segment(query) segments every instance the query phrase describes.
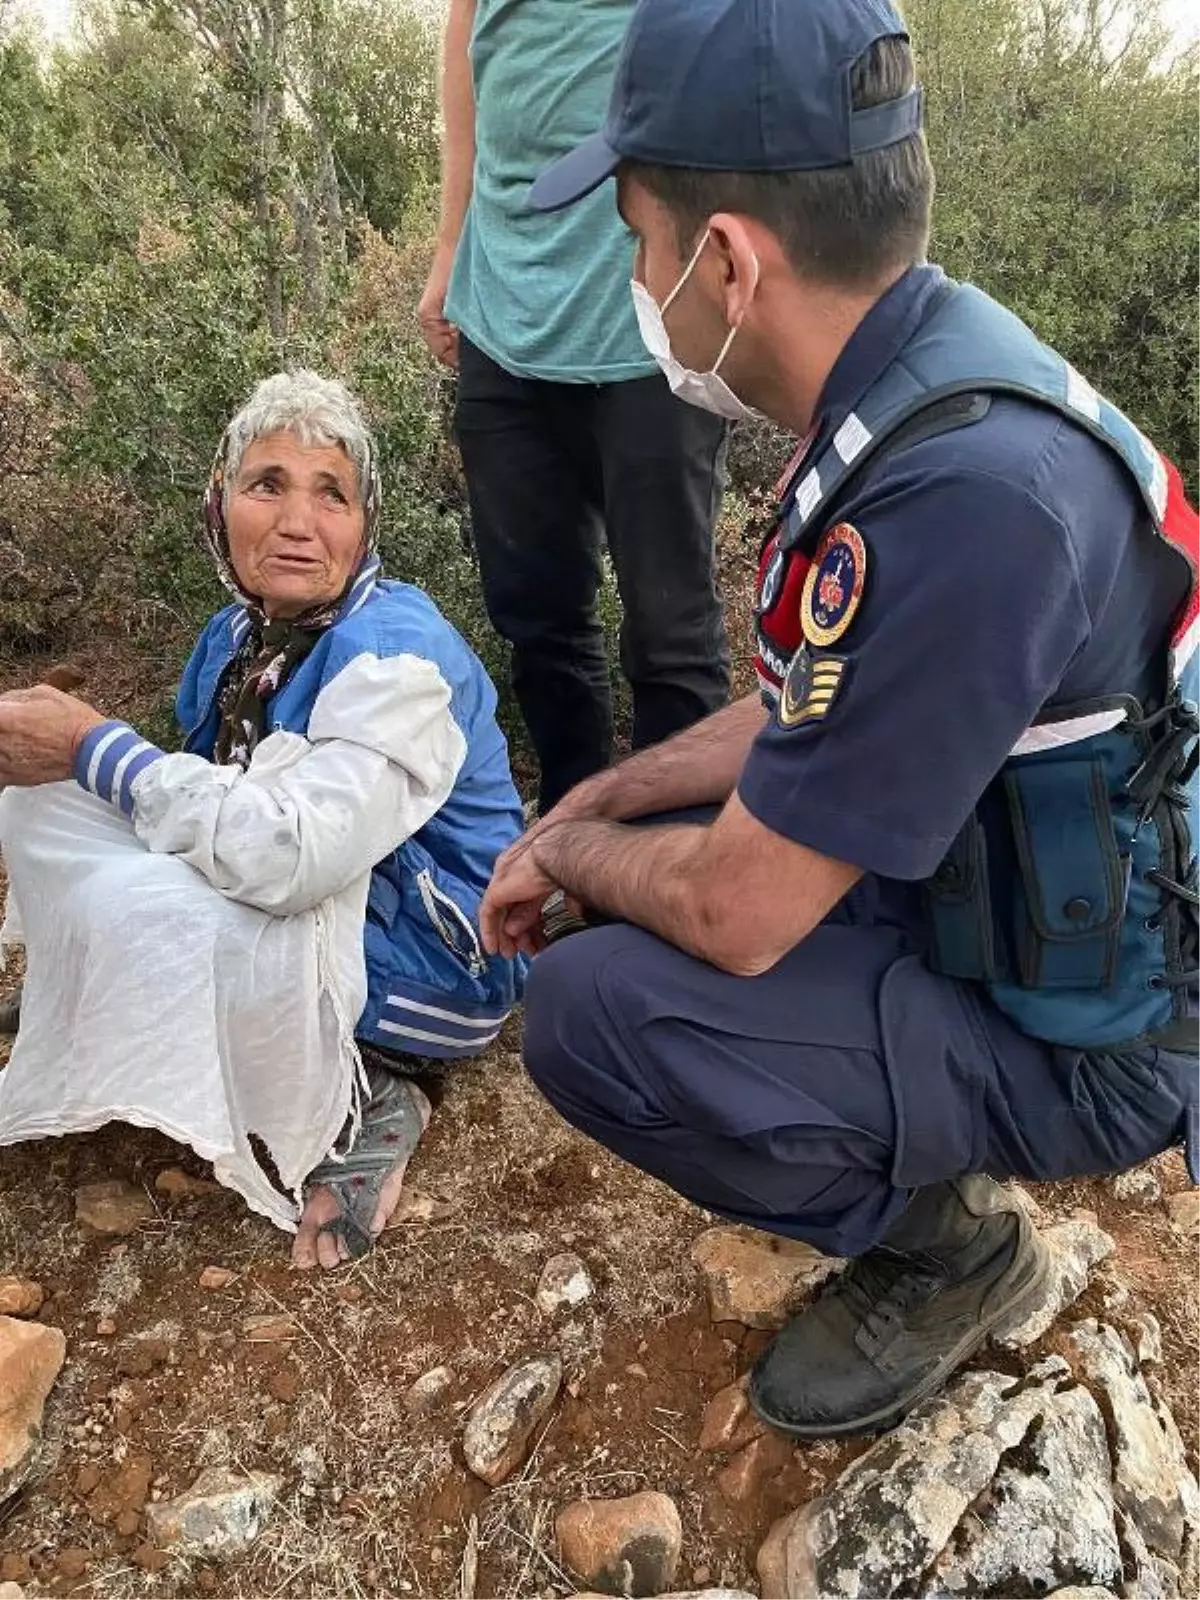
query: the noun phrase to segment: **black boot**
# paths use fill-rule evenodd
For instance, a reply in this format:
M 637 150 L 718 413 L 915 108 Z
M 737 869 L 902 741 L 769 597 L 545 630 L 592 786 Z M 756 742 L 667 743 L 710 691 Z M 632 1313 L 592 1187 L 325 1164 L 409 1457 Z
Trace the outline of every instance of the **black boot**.
M 0 1002 L 0 1036 L 17 1034 L 19 1025 L 22 990 L 19 986 L 8 998 Z
M 797 1437 L 827 1437 L 886 1429 L 941 1385 L 1004 1317 L 1030 1302 L 1044 1283 L 1049 1255 L 1017 1201 L 1002 1187 L 981 1174 L 917 1189 L 908 1209 L 877 1246 L 851 1263 L 842 1275 L 827 1282 L 818 1299 L 786 1326 L 758 1360 L 750 1376 L 749 1397 L 757 1413 L 772 1426 Z

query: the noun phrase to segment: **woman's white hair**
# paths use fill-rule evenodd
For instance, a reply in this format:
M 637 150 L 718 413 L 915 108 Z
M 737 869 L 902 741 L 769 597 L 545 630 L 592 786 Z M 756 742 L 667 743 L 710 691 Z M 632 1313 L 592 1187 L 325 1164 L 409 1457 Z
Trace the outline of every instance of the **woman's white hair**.
M 344 384 L 306 369 L 279 372 L 261 381 L 229 424 L 225 466 L 225 502 L 239 473 L 246 450 L 257 440 L 276 432 L 288 432 L 303 446 L 342 446 L 355 467 L 360 501 L 367 499 L 372 451 L 370 433 L 356 399 Z

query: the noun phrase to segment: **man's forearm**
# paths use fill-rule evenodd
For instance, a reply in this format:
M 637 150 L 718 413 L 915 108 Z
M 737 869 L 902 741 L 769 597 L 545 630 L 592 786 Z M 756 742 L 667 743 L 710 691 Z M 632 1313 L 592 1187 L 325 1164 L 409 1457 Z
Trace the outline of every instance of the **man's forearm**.
M 441 202 L 438 235 L 438 246 L 450 250 L 457 246 L 472 192 L 475 151 L 475 108 L 469 48 L 477 0 L 452 0 L 444 35 L 441 88 L 443 125 Z
M 550 826 L 531 847 L 539 868 L 574 897 L 608 916 L 640 926 L 703 959 L 712 959 L 704 937 L 702 920 L 692 914 L 696 886 L 694 869 L 708 829 L 696 824 L 631 829 L 612 822 L 587 820 Z
M 574 790 L 562 807 L 566 818 L 576 804 L 582 814 L 618 821 L 697 806 L 723 804 L 733 791 L 751 746 L 768 716 L 757 692 L 726 707 L 666 741 L 642 751 L 586 781 Z

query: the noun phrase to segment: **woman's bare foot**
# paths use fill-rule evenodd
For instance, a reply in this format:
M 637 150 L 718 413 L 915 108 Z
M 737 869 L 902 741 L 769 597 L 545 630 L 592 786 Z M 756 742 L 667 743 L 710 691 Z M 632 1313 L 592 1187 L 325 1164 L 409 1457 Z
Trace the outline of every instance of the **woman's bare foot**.
M 386 1226 L 399 1201 L 408 1164 L 432 1112 L 428 1098 L 413 1081 L 393 1076 L 373 1096 L 357 1140 L 343 1163 L 324 1162 L 311 1177 L 291 1256 L 293 1266 L 307 1271 L 317 1264 L 328 1271 L 365 1252 Z M 373 1192 L 376 1197 L 372 1215 L 365 1216 Z

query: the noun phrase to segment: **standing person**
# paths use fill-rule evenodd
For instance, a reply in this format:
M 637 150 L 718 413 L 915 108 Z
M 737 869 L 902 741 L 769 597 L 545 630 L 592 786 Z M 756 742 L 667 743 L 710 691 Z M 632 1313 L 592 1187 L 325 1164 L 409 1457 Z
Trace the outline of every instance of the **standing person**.
M 460 372 L 456 419 L 487 609 L 494 627 L 512 646 L 513 685 L 540 764 L 539 808 L 546 813 L 574 784 L 610 763 L 612 744 L 610 682 L 597 603 L 606 540 L 623 606 L 620 662 L 633 694 L 632 746 L 640 749 L 688 726 L 725 703 L 729 681 L 728 651 L 714 577 L 713 536 L 722 487 L 726 423 L 676 400 L 642 343 L 628 293 L 634 243 L 607 192 L 560 216 L 537 215 L 527 205 L 536 172 L 591 131 L 602 114 L 633 0 L 451 0 L 444 47 L 444 147 L 441 219 L 434 263 L 418 309 L 421 326 L 433 355 Z
M 763 1352 L 750 1379 L 750 1399 L 765 1421 L 802 1438 L 886 1428 L 942 1383 L 993 1328 L 1040 1293 L 1048 1253 L 1002 1177 L 1046 1180 L 1118 1171 L 1185 1142 L 1193 1178 L 1197 1162 L 1196 521 L 1177 474 L 1131 423 L 1012 314 L 925 260 L 933 186 L 908 35 L 885 0 L 640 0 L 630 28 L 605 129 L 536 186 L 541 204 L 568 204 L 616 172 L 620 209 L 640 238 L 635 271 L 667 347 L 707 390 L 719 350 L 731 391 L 809 441 L 761 559 L 758 605 L 763 690 L 583 785 L 502 856 L 480 912 L 485 945 L 534 948 L 541 905 L 555 886 L 615 921 L 559 941 L 534 960 L 526 1011 L 525 1060 L 536 1083 L 571 1122 L 712 1211 L 856 1259 Z M 710 824 L 653 826 L 653 813 L 720 805 Z

